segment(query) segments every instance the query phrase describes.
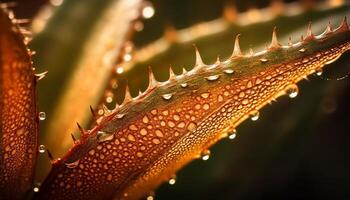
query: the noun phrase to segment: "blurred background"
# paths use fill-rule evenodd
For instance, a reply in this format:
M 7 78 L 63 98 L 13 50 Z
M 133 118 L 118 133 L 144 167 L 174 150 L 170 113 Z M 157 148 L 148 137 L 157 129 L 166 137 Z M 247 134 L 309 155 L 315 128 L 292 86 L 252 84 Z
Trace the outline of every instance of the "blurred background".
M 282 97 L 271 106 L 264 107 L 260 112 L 260 118 L 257 122 L 246 121 L 237 128 L 237 137 L 233 140 L 223 139 L 211 149 L 211 158 L 206 161 L 199 160 L 193 162 L 178 173 L 175 185 L 163 184 L 156 192 L 156 199 L 302 199 L 350 199 L 350 78 L 348 77 L 350 69 L 350 51 L 336 62 L 325 68 L 321 77 L 311 76 L 308 81 L 302 81 L 299 85 L 300 93 L 297 98 L 293 99 Z M 223 8 L 228 4 L 234 4 L 239 12 L 243 12 L 253 8 L 263 8 L 269 6 L 271 2 L 267 0 L 246 0 L 242 1 L 212 0 L 152 0 L 151 2 L 155 10 L 154 16 L 150 19 L 144 21 L 143 31 L 135 33 L 132 39 L 136 47 L 140 47 L 163 36 L 165 28 L 171 26 L 177 29 L 183 29 L 198 23 L 213 20 L 222 16 Z M 42 5 L 46 4 L 47 0 L 19 0 L 14 8 L 16 15 L 20 18 L 31 18 L 35 15 Z M 257 32 L 252 25 L 246 32 L 251 32 L 253 38 L 265 37 L 265 41 L 269 41 L 271 32 Z M 318 1 L 305 0 L 300 2 L 309 8 Z M 243 42 L 242 48 L 248 50 L 250 42 L 249 38 Z M 272 30 L 274 24 L 270 23 L 268 30 Z M 227 47 L 232 49 L 232 44 L 228 43 Z M 306 14 L 303 20 L 309 21 Z M 280 29 L 288 28 L 289 23 Z M 215 56 L 207 59 L 212 62 Z M 340 80 L 335 79 L 346 76 Z M 170 62 L 163 65 L 173 64 Z

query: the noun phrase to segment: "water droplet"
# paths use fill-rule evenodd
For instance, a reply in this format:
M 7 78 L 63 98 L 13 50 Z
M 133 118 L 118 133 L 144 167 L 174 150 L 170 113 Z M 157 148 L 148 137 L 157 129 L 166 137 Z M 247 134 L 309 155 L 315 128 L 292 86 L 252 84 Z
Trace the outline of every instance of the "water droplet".
M 202 160 L 206 161 L 207 160 L 210 158 L 210 151 L 208 150 L 206 150 L 202 152 L 201 156 Z
M 321 69 L 316 69 L 316 74 L 317 76 L 321 76 L 323 74 L 323 70 L 320 68 Z
M 186 83 L 182 83 L 180 84 L 182 88 L 185 88 L 189 85 Z
M 229 74 L 233 74 L 234 72 L 234 70 L 230 69 L 226 69 L 225 68 L 224 73 Z
M 43 121 L 44 120 L 46 119 L 46 113 L 44 112 L 39 112 L 39 120 Z
M 35 183 L 34 188 L 33 186 L 33 190 L 35 193 L 39 192 L 40 188 L 41 183 L 40 185 L 40 183 Z
M 228 138 L 231 140 L 235 139 L 236 138 L 236 134 L 237 132 L 235 128 L 233 131 L 228 134 Z
M 133 56 L 129 53 L 127 53 L 123 55 L 123 59 L 126 63 L 127 62 L 131 61 L 132 57 Z
M 150 200 L 154 200 L 154 197 L 151 195 L 150 195 L 145 199 Z
M 154 13 L 155 15 L 155 10 L 152 4 L 148 2 L 143 8 L 142 11 L 142 15 L 145 19 L 149 19 L 149 18 L 153 17 Z
M 207 98 L 208 98 L 210 94 L 208 93 L 203 93 L 202 92 L 201 97 L 206 99 Z
M 156 138 L 155 138 L 151 140 L 153 141 L 152 142 L 155 144 L 160 144 L 160 140 Z
M 219 77 L 219 75 L 213 75 L 205 78 L 210 81 L 214 81 L 218 79 Z
M 306 51 L 305 48 L 301 48 L 300 50 L 299 48 L 299 52 L 304 53 Z
M 176 182 L 176 176 L 174 176 L 170 178 L 168 182 L 170 185 L 174 185 Z
M 102 142 L 106 141 L 111 140 L 114 138 L 114 134 L 110 133 L 107 133 L 103 131 L 98 131 L 97 134 L 97 138 L 98 142 Z
M 116 117 L 118 119 L 120 119 L 124 117 L 126 115 L 124 114 L 117 114 Z
M 79 159 L 75 161 L 70 163 L 65 162 L 65 164 L 67 168 L 72 168 L 70 169 L 75 168 L 79 165 L 80 160 Z
M 298 94 L 298 90 L 299 92 L 298 86 L 295 84 L 290 84 L 292 85 L 288 85 L 285 90 L 285 91 L 290 98 L 295 98 Z
M 163 93 L 162 98 L 166 100 L 170 100 L 172 98 L 172 94 L 164 94 Z
M 118 74 L 122 74 L 124 72 L 124 68 L 122 67 L 116 67 L 116 73 Z
M 106 99 L 105 99 L 107 103 L 111 103 L 113 100 L 113 96 L 115 95 L 111 92 L 107 92 L 106 95 Z
M 38 149 L 39 153 L 45 153 L 46 149 L 47 148 L 43 145 L 40 145 Z
M 110 82 L 111 87 L 114 89 L 116 89 L 118 86 L 118 81 L 116 79 L 112 79 Z
M 254 111 L 250 113 L 250 119 L 253 121 L 257 121 L 259 118 L 259 112 L 258 111 Z
M 263 58 L 259 60 L 263 63 L 265 63 L 269 61 L 265 58 Z
M 189 131 L 193 131 L 197 128 L 197 124 L 193 122 L 190 122 L 187 127 L 187 128 Z

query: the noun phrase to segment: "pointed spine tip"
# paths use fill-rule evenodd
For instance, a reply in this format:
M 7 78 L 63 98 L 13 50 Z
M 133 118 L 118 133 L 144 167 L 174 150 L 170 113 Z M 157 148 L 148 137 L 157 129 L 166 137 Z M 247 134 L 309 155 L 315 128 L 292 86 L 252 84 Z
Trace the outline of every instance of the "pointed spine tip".
M 197 69 L 199 68 L 205 65 L 206 64 L 204 64 L 198 49 L 196 45 L 195 44 L 193 45 L 195 49 L 196 59 L 195 67 L 193 67 Z
M 241 55 L 243 55 L 240 47 L 240 34 L 237 34 L 235 38 L 234 47 L 234 49 L 231 57 L 243 56 Z
M 81 125 L 77 122 L 76 123 L 78 128 L 82 135 L 83 134 L 84 134 L 85 131 L 84 130 Z
M 288 40 L 288 46 L 291 47 L 293 46 L 293 44 L 291 36 L 290 36 Z
M 48 157 L 51 163 L 54 162 L 54 159 L 52 154 L 49 149 L 46 149 Z
M 347 21 L 347 17 L 345 15 L 340 25 L 337 29 L 336 31 L 338 32 L 342 32 L 349 31 L 349 26 Z
M 71 133 L 71 136 L 74 143 L 76 143 L 76 139 L 73 133 Z
M 45 78 L 46 74 L 47 76 L 48 71 L 43 72 L 38 74 L 35 74 L 36 81 L 40 81 L 41 79 Z
M 255 54 L 253 49 L 251 48 L 250 47 L 249 52 L 250 56 L 253 56 Z
M 169 69 L 169 80 L 172 80 L 176 78 L 176 74 L 173 72 L 172 67 L 170 64 Z
M 91 105 L 89 106 L 90 110 L 91 114 L 92 114 L 93 118 L 96 118 L 96 114 L 94 110 Z
M 187 72 L 188 71 L 184 68 L 182 68 L 182 75 L 185 75 Z
M 320 35 L 324 37 L 332 33 L 333 31 L 332 26 L 330 20 L 327 25 L 325 31 Z
M 217 64 L 217 66 L 221 64 L 220 58 L 218 54 L 215 64 L 216 66 Z
M 149 82 L 147 90 L 153 89 L 154 88 L 158 85 L 158 81 L 156 80 L 153 72 L 151 66 L 149 66 L 148 69 L 148 74 Z
M 124 100 L 122 104 L 123 105 L 124 105 L 129 102 L 132 101 L 133 98 L 132 97 L 130 91 L 130 87 L 129 89 L 128 83 L 126 84 L 125 93 Z
M 275 26 L 272 33 L 272 38 L 270 46 L 269 45 L 268 50 L 275 49 L 277 49 L 281 47 L 281 45 L 278 40 L 277 35 L 277 27 Z
M 313 23 L 309 22 L 306 35 L 304 39 L 304 41 L 314 40 L 313 39 L 315 38 L 313 33 L 312 30 L 312 24 Z

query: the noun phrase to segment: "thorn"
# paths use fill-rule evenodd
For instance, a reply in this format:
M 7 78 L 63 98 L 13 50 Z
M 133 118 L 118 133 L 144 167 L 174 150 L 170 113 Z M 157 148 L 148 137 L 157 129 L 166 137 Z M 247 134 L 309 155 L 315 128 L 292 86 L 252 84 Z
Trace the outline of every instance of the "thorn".
M 237 34 L 235 38 L 234 47 L 234 49 L 231 57 L 240 56 L 242 56 L 242 51 L 241 53 L 239 38 L 240 38 L 240 34 Z
M 90 104 L 90 110 L 92 114 L 93 118 L 96 118 L 96 115 L 94 110 Z
M 325 30 L 325 31 L 320 35 L 325 36 L 332 33 L 333 31 L 331 24 L 331 22 L 329 21 L 327 26 Z
M 277 49 L 281 47 L 281 45 L 278 40 L 277 37 L 277 32 L 276 34 L 277 30 L 277 27 L 275 26 L 273 30 L 272 36 L 272 40 L 270 46 L 268 48 L 269 50 L 273 49 Z
M 254 51 L 251 47 L 249 50 L 250 56 L 253 56 L 254 55 Z
M 347 18 L 345 15 L 340 25 L 336 30 L 338 32 L 344 32 L 349 30 L 349 26 L 347 22 Z
M 78 128 L 82 135 L 83 134 L 84 134 L 85 131 L 77 121 L 76 123 Z
M 130 90 L 128 84 L 126 84 L 125 93 L 124 101 L 123 101 L 122 105 L 124 105 L 128 102 L 129 102 L 133 99 L 130 93 Z
M 36 79 L 36 81 L 40 81 L 42 79 L 47 75 L 48 71 L 45 71 L 45 72 L 37 74 L 34 75 Z
M 289 39 L 288 44 L 290 47 L 293 46 L 292 39 L 290 35 Z
M 172 69 L 171 64 L 169 67 L 169 80 L 174 79 L 176 76 Z
M 104 114 L 105 115 L 111 113 L 111 109 L 110 111 L 107 106 L 103 104 L 102 103 L 102 107 Z
M 55 160 L 54 159 L 50 151 L 48 150 L 50 149 L 46 149 L 48 157 L 49 158 L 51 163 Z
M 183 67 L 182 74 L 183 75 L 185 75 L 187 72 L 188 71 L 184 68 Z
M 24 41 L 25 45 L 27 45 L 32 41 L 32 37 L 25 37 L 23 43 Z
M 76 139 L 74 135 L 73 134 L 72 132 L 71 135 L 71 136 L 74 143 L 76 143 Z
M 141 96 L 142 95 L 142 91 L 140 89 L 138 95 L 139 96 Z
M 307 33 L 304 39 L 304 41 L 313 40 L 314 38 L 314 36 L 312 32 L 312 24 L 310 21 L 307 29 Z
M 151 89 L 157 86 L 158 85 L 158 81 L 155 79 L 151 66 L 148 67 L 148 72 L 149 82 L 148 89 L 146 90 Z
M 195 67 L 193 68 L 198 68 L 204 66 L 205 64 L 203 62 L 198 49 L 195 45 L 193 45 L 195 49 L 196 56 L 196 60 Z
M 220 58 L 218 54 L 217 59 L 215 63 L 216 66 L 220 65 L 221 61 L 220 62 Z

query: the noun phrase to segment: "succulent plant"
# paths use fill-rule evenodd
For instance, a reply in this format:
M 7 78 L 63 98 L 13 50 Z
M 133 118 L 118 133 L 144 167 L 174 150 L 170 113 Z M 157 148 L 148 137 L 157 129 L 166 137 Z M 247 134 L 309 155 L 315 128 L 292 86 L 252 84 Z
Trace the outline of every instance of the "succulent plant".
M 234 139 L 237 135 L 236 129 L 245 119 L 258 120 L 260 110 L 284 94 L 294 99 L 300 91 L 296 84 L 312 74 L 321 75 L 324 67 L 334 62 L 350 48 L 350 30 L 346 18 L 350 11 L 349 5 L 341 1 L 294 3 L 285 4 L 281 1 L 272 1 L 271 7 L 239 12 L 233 4 L 227 5 L 221 18 L 180 30 L 167 26 L 163 37 L 151 43 L 142 39 L 143 32 L 137 33 L 133 39 L 133 32 L 142 30 L 141 17 L 149 18 L 155 13 L 151 3 L 139 0 L 77 1 L 63 1 L 61 6 L 47 6 L 33 21 L 33 40 L 29 43 L 29 33 L 19 25 L 26 20 L 16 19 L 8 4 L 1 4 L 0 13 L 0 108 L 1 116 L 0 183 L 1 199 L 139 199 L 145 197 L 153 200 L 154 192 L 163 182 L 176 183 L 176 172 L 197 158 L 207 160 L 210 155 L 209 148 L 224 138 Z M 292 121 L 306 119 L 315 108 L 311 106 L 307 112 L 294 112 Z M 309 94 L 307 106 L 316 102 L 315 95 Z M 314 92 L 323 90 L 326 84 L 320 84 L 312 88 Z M 263 36 L 272 32 L 272 40 L 267 43 Z M 46 151 L 50 162 L 37 155 Z M 247 41 L 255 48 L 264 49 L 256 53 L 249 47 Z M 330 20 L 340 23 L 335 29 Z M 240 37 L 247 39 L 241 47 Z M 49 9 L 52 16 L 45 22 Z M 289 36 L 302 35 L 300 40 Z M 54 5 L 61 4 L 61 1 L 52 1 Z M 204 60 L 210 60 L 212 64 L 205 64 Z M 70 134 L 79 131 L 80 135 Z

